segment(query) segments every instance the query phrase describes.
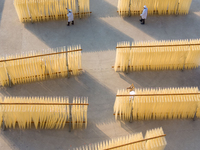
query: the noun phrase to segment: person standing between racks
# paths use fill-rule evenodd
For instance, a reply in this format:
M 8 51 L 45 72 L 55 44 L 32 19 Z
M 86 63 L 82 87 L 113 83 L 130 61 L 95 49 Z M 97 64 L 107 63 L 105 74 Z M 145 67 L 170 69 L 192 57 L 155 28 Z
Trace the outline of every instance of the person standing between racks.
M 147 17 L 148 12 L 148 8 L 144 5 L 144 8 L 142 14 L 140 14 L 141 18 L 140 20 L 141 24 L 145 24 L 145 20 Z
M 65 8 L 67 9 L 69 13 L 67 14 L 68 18 L 68 22 L 67 26 L 70 26 L 70 23 L 71 21 L 73 26 L 74 24 L 74 19 L 73 14 L 71 9 L 69 9 Z
M 134 96 L 130 96 L 130 102 L 132 98 L 133 99 L 134 99 L 135 91 L 135 89 L 134 84 L 130 84 L 132 85 L 126 89 L 128 90 L 130 95 L 132 95 Z

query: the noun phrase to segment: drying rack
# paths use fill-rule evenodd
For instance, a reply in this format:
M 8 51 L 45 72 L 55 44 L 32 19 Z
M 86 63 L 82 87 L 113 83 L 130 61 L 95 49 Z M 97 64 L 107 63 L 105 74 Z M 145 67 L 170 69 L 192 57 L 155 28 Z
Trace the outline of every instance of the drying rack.
M 158 45 L 147 45 L 133 46 L 132 45 L 128 46 L 117 46 L 116 49 L 127 48 L 129 48 L 131 50 L 133 48 L 144 48 L 159 47 L 167 47 L 182 46 L 186 46 L 190 47 L 191 46 L 195 46 L 200 45 L 200 43 L 195 43 L 197 44 L 176 44 L 172 45 L 174 44 L 164 45 L 166 44 Z M 184 62 L 182 72 L 184 70 L 185 66 L 186 57 L 185 59 L 184 57 Z M 132 66 L 128 65 L 127 68 L 129 68 Z M 127 69 L 126 72 L 127 74 L 129 70 L 129 69 Z M 117 68 L 120 68 L 120 66 L 117 66 Z M 114 66 L 111 67 L 114 68 Z M 149 66 L 151 66 L 150 64 Z
M 132 144 L 135 144 L 141 142 L 147 142 L 148 140 L 152 140 L 158 138 L 164 137 L 167 135 L 165 134 L 157 136 L 156 136 L 149 138 L 148 138 L 141 140 L 136 141 L 124 144 L 112 147 L 105 149 L 103 150 L 108 150 L 115 149 L 121 147 L 128 146 Z
M 6 103 L 2 102 L 4 103 L 0 103 L 0 105 L 69 105 L 69 109 L 70 115 L 69 121 L 66 121 L 66 123 L 69 123 L 69 132 L 71 132 L 72 124 L 72 118 L 71 107 L 74 105 L 87 105 L 87 106 L 90 104 L 86 103 Z M 5 123 L 3 118 L 3 122 L 2 120 L 3 123 L 2 128 L 4 132 L 6 128 L 5 127 Z M 82 122 L 85 123 L 85 121 Z M 35 122 L 30 122 L 33 123 Z M 75 122 L 78 123 L 80 122 Z
M 27 59 L 38 57 L 48 56 L 53 55 L 64 54 L 65 52 L 66 56 L 66 63 L 67 69 L 66 73 L 67 71 L 67 75 L 68 79 L 70 77 L 69 73 L 73 71 L 71 70 L 69 70 L 68 66 L 68 62 L 67 57 L 68 59 L 68 53 L 82 51 L 82 49 L 78 49 L 74 50 L 59 52 L 45 54 L 41 54 L 39 55 L 29 56 L 23 57 L 10 59 L 0 60 L 0 64 L 2 62 L 14 61 L 18 60 Z M 44 74 L 40 75 L 35 75 L 31 76 L 23 77 L 24 78 L 41 77 L 40 76 L 46 77 L 44 76 L 49 76 L 49 73 Z M 7 68 L 6 70 L 9 81 L 9 87 L 11 87 L 12 83 L 10 77 L 10 75 L 8 73 Z M 55 72 L 51 74 L 55 74 L 56 75 L 62 73 L 60 72 Z M 80 71 L 82 71 L 82 69 L 77 69 Z M 19 79 L 17 78 L 13 79 L 15 80 Z
M 170 94 L 166 93 L 161 93 L 163 94 L 142 94 L 128 95 L 116 95 L 116 97 L 129 97 L 144 96 L 165 96 L 180 95 L 200 95 L 200 93 L 168 93 Z M 131 123 L 133 120 L 132 112 L 133 110 L 133 106 L 131 109 L 130 120 Z M 197 109 L 198 107 L 197 106 L 195 113 L 194 114 L 193 121 L 197 120 L 196 119 L 196 117 Z M 119 113 L 116 115 L 120 115 Z M 116 113 L 112 114 L 115 115 L 115 114 Z M 120 114 L 122 115 L 124 114 Z

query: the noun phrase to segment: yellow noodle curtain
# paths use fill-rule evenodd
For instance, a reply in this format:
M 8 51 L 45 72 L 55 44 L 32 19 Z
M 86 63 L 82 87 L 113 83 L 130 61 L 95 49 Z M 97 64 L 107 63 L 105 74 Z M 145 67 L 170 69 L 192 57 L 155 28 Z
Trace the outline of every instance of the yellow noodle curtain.
M 4 101 L 0 97 L 0 102 L 7 103 L 19 103 L 19 105 L 5 105 L 1 104 L 0 107 L 0 124 L 1 126 L 3 119 L 6 128 L 15 128 L 17 122 L 19 129 L 31 128 L 31 123 L 33 122 L 36 129 L 38 128 L 45 129 L 53 129 L 53 128 L 57 129 L 64 128 L 66 124 L 66 121 L 71 121 L 70 118 L 70 110 L 69 105 L 48 105 L 49 102 L 50 103 L 56 103 L 60 104 L 65 103 L 69 103 L 69 98 L 67 97 L 4 97 Z M 72 109 L 71 111 L 72 115 L 72 125 L 73 129 L 78 128 L 87 127 L 87 110 L 88 106 L 86 105 L 74 105 L 76 106 L 71 105 Z M 88 102 L 88 98 L 84 97 L 85 98 L 77 98 L 76 97 L 77 101 L 73 101 L 73 104 L 77 103 L 80 104 L 87 104 Z M 20 105 L 20 103 L 46 103 L 47 105 Z
M 173 14 L 188 14 L 192 0 L 118 0 L 118 13 L 121 15 L 128 15 L 130 10 L 131 15 L 137 15 L 141 14 L 143 10 L 143 6 L 146 5 L 148 9 L 148 14 L 153 14 L 158 13 L 159 15 L 168 14 L 168 15 Z
M 131 116 L 131 112 L 132 113 L 132 117 L 134 120 L 138 120 L 161 119 L 179 119 L 194 118 L 195 112 L 198 119 L 200 116 L 200 111 L 199 107 L 200 101 L 200 95 L 194 93 L 199 93 L 198 87 L 183 87 L 181 88 L 163 88 L 155 89 L 151 88 L 135 89 L 135 93 L 138 94 L 168 94 L 169 95 L 157 96 L 156 95 L 152 96 L 124 96 L 116 97 L 115 103 L 113 108 L 115 115 L 115 119 L 130 120 Z M 117 95 L 130 95 L 128 91 L 123 89 L 124 90 L 118 90 Z M 169 93 L 179 93 L 182 95 L 170 95 L 171 94 Z M 193 93 L 195 94 L 188 95 L 184 95 L 184 93 Z
M 147 130 L 146 132 L 145 139 L 143 136 L 142 132 L 137 133 L 113 139 L 108 140 L 98 143 L 94 144 L 90 144 L 90 145 L 77 148 L 75 149 L 80 150 L 101 150 L 110 149 L 129 150 L 131 149 L 136 150 L 164 150 L 167 144 L 166 138 L 164 136 L 162 137 L 155 138 L 153 137 L 155 137 L 164 135 L 164 131 L 163 130 L 161 126 L 160 128 L 156 128 L 151 130 Z M 139 140 L 149 139 L 148 138 L 154 138 L 150 140 L 144 141 Z M 130 144 L 128 144 L 133 142 L 135 142 L 137 143 Z M 116 147 L 117 148 L 112 148 L 112 147 Z M 140 141 L 139 142 L 136 141 Z M 128 145 L 125 145 L 126 144 Z M 125 146 L 122 146 L 123 145 Z
M 131 48 L 123 48 L 126 47 L 130 47 L 130 43 L 128 42 L 122 42 L 117 44 L 118 47 L 124 47 L 122 48 L 117 48 L 116 53 L 115 65 L 114 67 L 115 71 L 127 71 L 128 69 L 131 71 L 152 70 L 176 70 L 183 69 L 183 67 L 186 69 L 190 69 L 197 68 L 200 62 L 200 40 L 198 39 L 194 39 L 190 40 L 183 40 L 161 41 L 153 41 L 149 42 L 145 41 L 141 42 L 133 42 L 131 46 L 137 46 L 139 47 Z M 191 44 L 198 44 L 196 45 L 189 45 Z M 184 47 L 184 44 L 188 44 L 186 45 Z
M 71 52 L 70 51 L 74 50 L 80 50 L 81 46 L 79 44 L 78 46 L 68 47 L 67 50 L 63 47 L 36 52 L 29 52 L 24 54 L 10 55 L 5 58 L 4 57 L 0 58 L 0 60 L 6 60 L 13 59 L 17 59 L 15 60 L 0 62 L 0 78 L 1 84 L 2 86 L 9 85 L 9 77 L 12 83 L 13 84 L 17 84 L 30 82 L 42 80 L 46 79 L 47 77 L 51 78 L 60 77 L 64 77 L 68 75 L 68 70 L 71 75 L 79 75 L 81 67 L 81 51 L 77 51 Z M 50 55 L 35 57 L 33 56 L 49 54 L 53 53 L 57 53 L 58 52 L 63 52 L 63 53 Z M 30 57 L 25 59 L 19 59 L 24 57 Z M 64 52 L 68 51 L 68 53 L 64 53 Z
M 90 11 L 90 0 L 45 0 L 14 0 L 14 5 L 19 18 L 20 22 L 28 22 L 33 21 L 31 22 L 43 21 L 53 19 L 57 20 L 59 19 L 63 19 L 67 18 L 67 12 L 66 8 L 71 9 L 75 16 L 78 13 L 80 13 L 80 17 L 84 16 L 85 15 L 90 15 L 90 13 L 84 13 Z

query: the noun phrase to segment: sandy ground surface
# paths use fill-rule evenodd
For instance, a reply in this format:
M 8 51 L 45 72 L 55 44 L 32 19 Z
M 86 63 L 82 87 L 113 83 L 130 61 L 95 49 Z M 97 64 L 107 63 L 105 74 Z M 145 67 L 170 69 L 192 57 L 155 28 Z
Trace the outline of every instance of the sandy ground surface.
M 115 57 L 115 49 L 117 42 L 124 41 L 164 40 L 175 39 L 194 39 L 200 37 L 200 0 L 193 0 L 190 11 L 188 15 L 174 16 L 157 16 L 159 15 L 149 16 L 144 26 L 139 23 L 139 16 L 125 17 L 120 17 L 117 13 L 117 0 L 91 0 L 91 8 L 92 14 L 89 18 L 75 19 L 75 26 L 66 27 L 67 21 L 65 20 L 34 23 L 20 23 L 17 16 L 12 0 L 0 0 L 0 51 L 1 55 L 12 54 L 28 51 L 40 50 L 44 49 L 81 44 L 82 48 L 82 65 L 83 71 L 82 75 L 75 77 L 50 80 L 39 82 L 16 85 L 11 88 L 7 87 L 0 87 L 0 96 L 69 96 L 71 100 L 73 96 L 89 96 L 88 123 L 88 129 L 79 130 L 75 130 L 68 132 L 68 126 L 61 130 L 37 130 L 33 128 L 24 130 L 16 129 L 8 129 L 5 131 L 0 130 L 0 149 L 5 150 L 14 149 L 27 150 L 46 149 L 50 150 L 59 149 L 70 149 L 133 133 L 142 132 L 145 134 L 146 130 L 158 127 L 163 127 L 164 131 L 167 135 L 166 139 L 168 143 L 166 150 L 198 150 L 200 146 L 200 128 L 200 120 L 193 121 L 189 119 L 187 120 L 167 120 L 135 121 L 132 123 L 115 121 L 113 114 L 113 106 L 117 89 L 125 88 L 134 83 L 135 87 L 165 87 L 200 86 L 200 69 L 180 71 L 150 71 L 132 72 L 127 74 L 120 72 L 116 72 L 110 67 L 114 65 Z

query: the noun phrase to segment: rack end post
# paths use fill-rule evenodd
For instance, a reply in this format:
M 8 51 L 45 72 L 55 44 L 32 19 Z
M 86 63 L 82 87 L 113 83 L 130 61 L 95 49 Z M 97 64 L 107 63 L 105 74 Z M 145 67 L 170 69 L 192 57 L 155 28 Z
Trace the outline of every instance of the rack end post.
M 178 15 L 179 3 L 178 1 L 177 7 L 176 16 Z
M 9 87 L 11 88 L 12 85 L 11 80 L 9 75 L 8 74 L 9 82 Z
M 193 120 L 194 122 L 196 119 L 196 115 L 197 111 L 196 109 Z
M 130 18 L 131 14 L 130 8 L 131 6 L 131 0 L 129 2 L 129 14 L 128 14 Z
M 68 59 L 68 53 L 66 53 L 66 61 L 67 73 L 67 78 L 69 78 L 70 77 L 69 72 Z
M 72 125 L 72 121 L 71 110 L 72 105 L 69 105 L 70 118 L 69 119 L 69 132 L 71 132 Z
M 5 130 L 6 129 L 4 120 L 3 118 L 2 129 L 4 132 Z
M 130 121 L 128 122 L 132 123 L 133 119 L 132 112 L 133 112 L 133 108 L 132 107 L 130 117 Z

